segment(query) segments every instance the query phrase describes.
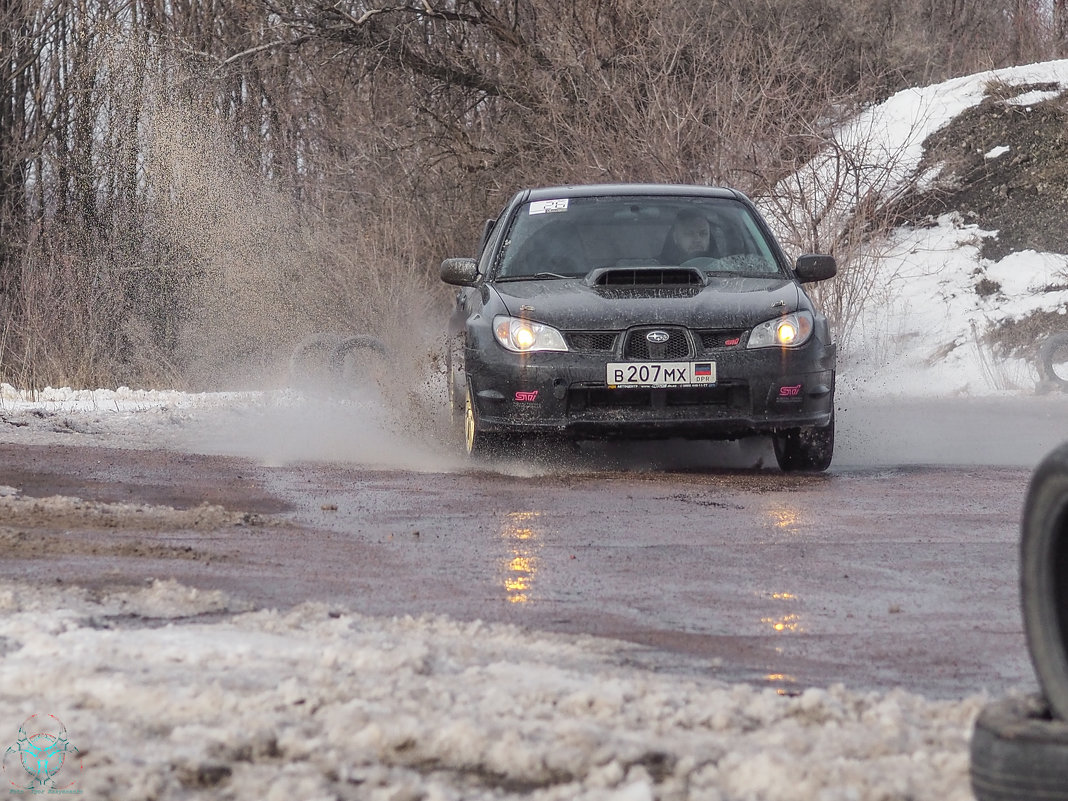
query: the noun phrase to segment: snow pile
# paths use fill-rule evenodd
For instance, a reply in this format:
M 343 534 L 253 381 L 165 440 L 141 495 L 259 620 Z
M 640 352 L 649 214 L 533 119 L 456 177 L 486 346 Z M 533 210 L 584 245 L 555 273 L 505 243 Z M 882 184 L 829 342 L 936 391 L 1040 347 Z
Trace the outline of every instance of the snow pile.
M 191 530 L 207 529 L 212 530 L 225 526 L 253 524 L 262 525 L 266 521 L 258 515 L 231 511 L 217 505 L 204 503 L 189 509 L 178 509 L 168 506 L 139 503 L 105 503 L 85 500 L 74 496 L 23 497 L 16 488 L 0 486 L 0 518 L 5 526 L 32 525 L 44 515 L 57 526 L 103 528 L 112 530 L 131 529 L 143 531 L 167 527 Z
M 30 409 L 47 412 L 56 410 L 86 412 L 114 413 L 143 411 L 162 408 L 196 408 L 208 406 L 232 405 L 236 402 L 255 400 L 260 394 L 235 392 L 227 393 L 192 393 L 169 390 L 153 390 L 133 389 L 124 386 L 117 389 L 80 389 L 47 387 L 41 390 L 20 390 L 6 383 L 0 383 L 0 410 L 14 412 Z
M 928 396 L 1033 393 L 1039 377 L 1034 363 L 1025 359 L 996 359 L 983 339 L 989 325 L 1038 311 L 1067 312 L 1068 292 L 1042 292 L 1044 287 L 1068 284 L 1068 255 L 1024 251 L 995 262 L 980 257 L 981 239 L 998 234 L 964 222 L 958 215 L 946 214 L 928 228 L 901 227 L 893 231 L 888 242 L 876 241 L 855 257 L 874 266 L 842 281 L 864 281 L 868 288 L 854 291 L 853 319 L 839 321 L 840 334 L 845 334 L 839 365 L 843 391 L 853 394 Z M 1068 59 L 983 72 L 923 88 L 906 89 L 862 113 L 835 132 L 833 144 L 786 181 L 764 208 L 783 240 L 801 248 L 827 247 L 849 228 L 856 208 L 881 206 L 915 187 L 926 191 L 937 187 L 944 164 L 921 167 L 927 138 L 985 99 L 992 88 L 1042 86 L 998 102 L 1025 107 L 1056 97 L 1068 87 Z M 984 276 L 1001 288 L 987 296 L 976 295 L 977 276 Z M 1010 149 L 1001 145 L 984 154 L 988 160 L 1003 157 Z
M 1068 256 L 1030 251 L 1015 253 L 995 263 L 978 256 L 982 238 L 990 234 L 952 214 L 941 217 L 934 227 L 897 229 L 883 260 L 888 279 L 881 299 L 865 308 L 852 348 L 839 375 L 845 391 L 880 395 L 935 396 L 976 396 L 1009 393 L 1034 394 L 1039 377 L 1034 360 L 998 357 L 982 337 L 990 325 L 1006 319 L 1017 319 L 1043 309 L 1064 314 L 1068 306 L 1068 290 L 1042 291 L 1045 287 L 1064 282 L 1068 272 Z M 985 297 L 973 288 L 979 272 L 999 288 Z
M 627 644 L 533 634 L 510 626 L 462 623 L 436 617 L 380 620 L 308 603 L 283 614 L 271 610 L 239 614 L 223 622 L 169 625 L 166 618 L 233 610 L 225 596 L 160 582 L 93 598 L 86 591 L 6 585 L 0 591 L 0 734 L 15 742 L 19 722 L 40 711 L 58 713 L 82 761 L 65 767 L 64 777 L 90 797 L 108 799 L 186 798 L 196 792 L 239 799 L 398 798 L 459 799 L 760 799 L 764 801 L 863 801 L 893 798 L 967 801 L 967 739 L 982 698 L 936 703 L 902 691 L 858 695 L 839 687 L 806 690 L 796 697 L 689 676 L 654 673 L 626 666 Z

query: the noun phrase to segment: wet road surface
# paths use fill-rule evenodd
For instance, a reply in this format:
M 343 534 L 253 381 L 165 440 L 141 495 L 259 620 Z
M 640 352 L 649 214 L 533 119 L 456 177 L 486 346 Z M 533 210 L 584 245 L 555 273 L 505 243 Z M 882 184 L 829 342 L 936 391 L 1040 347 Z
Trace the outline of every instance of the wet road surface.
M 1024 467 L 837 467 L 819 476 L 785 476 L 773 470 L 731 469 L 590 470 L 585 462 L 527 475 L 470 468 L 447 472 L 374 469 L 335 462 L 299 462 L 275 466 L 236 457 L 73 445 L 0 443 L 1 482 L 33 497 L 63 494 L 109 503 L 170 505 L 182 510 L 207 501 L 247 514 L 241 524 L 208 530 L 156 530 L 50 520 L 46 509 L 33 523 L 19 522 L 21 533 L 49 530 L 62 539 L 49 553 L 0 559 L 0 577 L 95 586 L 170 577 L 198 587 L 220 589 L 258 606 L 285 607 L 311 598 L 373 615 L 437 614 L 622 639 L 649 645 L 644 661 L 662 671 L 699 671 L 728 680 L 763 682 L 783 690 L 841 682 L 854 689 L 900 687 L 944 698 L 1034 684 L 1018 609 L 1016 571 L 1018 524 L 1030 471 Z M 61 545 L 78 539 L 147 541 L 183 549 L 189 558 L 170 558 L 147 551 L 93 552 Z

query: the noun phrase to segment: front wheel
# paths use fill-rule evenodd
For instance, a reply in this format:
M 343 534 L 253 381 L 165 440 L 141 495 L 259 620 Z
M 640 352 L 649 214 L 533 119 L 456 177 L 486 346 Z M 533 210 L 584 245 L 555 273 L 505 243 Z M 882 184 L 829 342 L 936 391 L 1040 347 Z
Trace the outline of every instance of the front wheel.
M 496 457 L 504 455 L 509 448 L 511 441 L 506 435 L 485 432 L 480 428 L 475 408 L 469 388 L 465 397 L 463 425 L 465 451 L 468 455 L 475 458 Z
M 781 470 L 789 472 L 800 471 L 824 471 L 831 465 L 834 443 L 834 421 L 833 416 L 828 426 L 792 429 L 772 434 L 773 446 L 777 462 Z
M 450 419 L 454 429 L 463 429 L 465 411 L 464 407 L 466 392 L 462 369 L 455 363 L 451 347 L 447 346 L 446 351 L 447 397 Z

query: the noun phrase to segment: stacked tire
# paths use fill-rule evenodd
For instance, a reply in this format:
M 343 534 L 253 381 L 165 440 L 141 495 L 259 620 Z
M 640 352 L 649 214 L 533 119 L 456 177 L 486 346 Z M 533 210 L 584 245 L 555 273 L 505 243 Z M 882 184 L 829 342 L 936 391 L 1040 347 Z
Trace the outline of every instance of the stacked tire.
M 1050 336 L 1042 343 L 1038 353 L 1038 363 L 1040 375 L 1039 392 L 1043 393 L 1052 390 L 1068 391 L 1068 333 L 1061 333 Z
M 1020 554 L 1021 603 L 1028 646 L 1042 694 L 1001 699 L 984 708 L 976 721 L 971 748 L 971 785 L 977 801 L 1068 801 L 1068 442 L 1050 453 L 1034 472 L 1028 491 L 1021 531 Z
M 321 332 L 308 336 L 297 343 L 291 355 L 289 363 L 288 382 L 291 387 L 310 389 L 316 391 L 332 393 L 349 388 L 362 378 L 359 374 L 360 359 L 369 355 L 383 364 L 389 353 L 381 340 L 374 336 L 334 332 Z

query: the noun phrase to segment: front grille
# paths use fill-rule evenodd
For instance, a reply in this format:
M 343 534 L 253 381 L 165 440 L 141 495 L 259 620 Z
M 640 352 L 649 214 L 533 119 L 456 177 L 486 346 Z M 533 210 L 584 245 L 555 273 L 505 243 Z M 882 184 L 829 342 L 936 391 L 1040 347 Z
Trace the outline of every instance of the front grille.
M 637 409 L 665 409 L 683 407 L 720 407 L 745 408 L 748 401 L 747 389 L 743 386 L 718 385 L 710 387 L 693 387 L 613 389 L 598 387 L 575 387 L 569 390 L 568 405 L 570 413 L 580 413 L 586 410 Z
M 624 359 L 637 360 L 672 360 L 685 359 L 693 356 L 689 337 L 684 329 L 673 328 L 649 327 L 630 330 L 627 334 L 623 354 Z M 661 343 L 650 342 L 646 336 L 652 331 L 661 331 L 668 334 L 668 341 Z
M 567 332 L 564 334 L 566 343 L 571 350 L 575 351 L 598 352 L 611 352 L 614 348 L 617 335 L 616 332 Z
M 746 330 L 703 330 L 695 332 L 702 351 L 708 351 L 739 346 Z

